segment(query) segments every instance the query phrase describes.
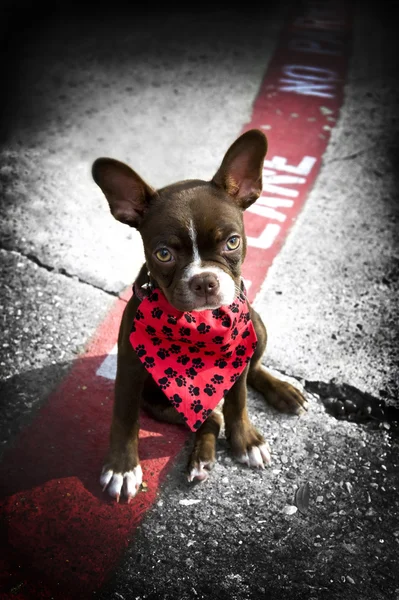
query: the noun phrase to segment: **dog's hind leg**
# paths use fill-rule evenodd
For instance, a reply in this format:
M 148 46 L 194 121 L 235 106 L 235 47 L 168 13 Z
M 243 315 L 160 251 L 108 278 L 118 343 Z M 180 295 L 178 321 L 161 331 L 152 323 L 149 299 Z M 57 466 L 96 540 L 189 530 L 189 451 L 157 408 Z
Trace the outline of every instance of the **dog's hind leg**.
M 260 392 L 268 403 L 279 411 L 298 415 L 303 413 L 307 408 L 307 403 L 306 399 L 298 389 L 289 383 L 278 379 L 268 372 L 261 362 L 262 357 L 266 348 L 267 338 L 266 328 L 257 312 L 251 307 L 251 317 L 254 325 L 258 340 L 257 347 L 250 363 L 247 379 L 248 384 Z
M 184 424 L 184 420 L 182 416 L 172 405 L 165 395 L 160 389 L 150 375 L 144 385 L 142 396 L 143 400 L 142 407 L 153 417 L 157 420 L 174 424 Z

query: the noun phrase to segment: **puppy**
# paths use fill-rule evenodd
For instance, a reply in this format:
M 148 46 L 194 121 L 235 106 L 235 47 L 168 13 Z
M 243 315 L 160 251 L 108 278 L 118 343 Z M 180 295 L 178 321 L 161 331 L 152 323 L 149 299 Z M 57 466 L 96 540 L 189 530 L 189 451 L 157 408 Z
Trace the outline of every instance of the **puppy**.
M 118 501 L 123 493 L 129 503 L 143 482 L 138 452 L 139 412 L 142 405 L 155 417 L 168 422 L 185 423 L 195 432 L 194 445 L 187 467 L 188 481 L 206 479 L 215 461 L 215 448 L 222 421 L 218 404 L 224 398 L 222 409 L 226 435 L 235 459 L 254 468 L 262 468 L 271 461 L 267 442 L 249 420 L 246 404 L 247 382 L 262 394 L 267 402 L 280 411 L 299 414 L 306 408 L 306 400 L 295 387 L 272 376 L 260 363 L 268 341 L 266 330 L 258 314 L 248 303 L 240 271 L 247 251 L 242 213 L 261 195 L 263 164 L 267 149 L 267 140 L 262 132 L 254 129 L 243 134 L 230 146 L 212 181 L 187 180 L 156 190 L 147 185 L 129 166 L 111 158 L 98 158 L 92 166 L 93 178 L 103 192 L 116 219 L 140 231 L 146 260 L 133 287 L 133 294 L 125 309 L 119 332 L 115 400 L 110 435 L 110 447 L 101 476 L 102 488 Z

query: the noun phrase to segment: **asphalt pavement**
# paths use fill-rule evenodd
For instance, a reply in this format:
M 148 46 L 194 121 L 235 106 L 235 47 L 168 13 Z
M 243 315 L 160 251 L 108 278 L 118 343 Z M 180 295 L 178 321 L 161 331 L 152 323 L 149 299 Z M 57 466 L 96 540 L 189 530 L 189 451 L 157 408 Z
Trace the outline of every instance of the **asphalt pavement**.
M 194 598 L 318 600 L 323 599 L 399 600 L 399 493 L 398 420 L 399 399 L 399 125 L 398 45 L 393 3 L 353 3 L 350 60 L 342 108 L 323 159 L 322 167 L 307 202 L 270 270 L 255 303 L 268 328 L 269 338 L 264 364 L 306 389 L 311 408 L 301 419 L 276 414 L 252 391 L 248 404 L 252 420 L 270 441 L 273 457 L 271 468 L 261 472 L 248 470 L 232 461 L 223 434 L 218 447 L 218 461 L 207 484 L 190 486 L 183 475 L 191 440 L 187 441 L 110 581 L 103 588 L 83 597 L 122 599 Z M 123 3 L 97 8 L 57 4 L 48 12 L 29 9 L 24 20 L 14 15 L 3 52 L 6 97 L 1 100 L 0 185 L 1 342 L 0 347 L 0 445 L 4 456 L 56 388 L 123 290 L 132 282 L 144 256 L 138 234 L 113 220 L 89 173 L 94 158 L 107 155 L 127 162 L 155 188 L 185 178 L 211 178 L 227 148 L 250 118 L 253 103 L 284 23 L 295 8 L 286 2 L 260 7 L 135 10 Z M 1 598 L 19 597 L 20 589 L 9 588 Z M 306 502 L 297 495 L 311 490 Z

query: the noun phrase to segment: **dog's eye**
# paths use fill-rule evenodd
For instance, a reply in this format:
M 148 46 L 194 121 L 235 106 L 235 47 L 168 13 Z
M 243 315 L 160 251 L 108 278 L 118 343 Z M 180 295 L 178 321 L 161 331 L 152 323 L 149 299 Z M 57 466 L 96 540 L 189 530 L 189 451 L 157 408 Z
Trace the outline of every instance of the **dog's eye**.
M 234 235 L 227 240 L 226 245 L 229 251 L 230 250 L 234 250 L 238 248 L 240 244 L 240 237 L 236 235 Z
M 165 248 L 160 248 L 155 254 L 156 258 L 161 262 L 168 262 L 172 260 L 172 254 Z

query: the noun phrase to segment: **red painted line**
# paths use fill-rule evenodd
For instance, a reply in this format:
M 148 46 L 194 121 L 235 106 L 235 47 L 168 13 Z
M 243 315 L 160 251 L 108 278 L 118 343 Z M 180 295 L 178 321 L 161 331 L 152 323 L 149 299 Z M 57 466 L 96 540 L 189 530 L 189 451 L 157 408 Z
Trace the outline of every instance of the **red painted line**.
M 159 487 L 188 434 L 185 429 L 158 423 L 143 415 L 141 420 L 140 455 L 148 491 L 140 493 L 130 505 L 111 503 L 99 488 L 98 477 L 107 446 L 112 407 L 113 381 L 96 376 L 96 371 L 114 345 L 125 300 L 119 299 L 88 345 L 87 351 L 76 360 L 69 374 L 32 423 L 16 440 L 0 465 L 0 481 L 2 528 L 0 567 L 0 598 L 24 599 L 87 597 L 102 586 L 120 559 L 143 516 L 153 503 Z M 243 131 L 256 127 L 264 130 L 269 139 L 269 150 L 265 166 L 263 195 L 244 217 L 250 242 L 243 276 L 251 282 L 249 297 L 253 300 L 265 278 L 267 272 L 303 205 L 320 167 L 320 161 L 341 106 L 348 56 L 347 45 L 351 19 L 346 6 L 331 0 L 322 11 L 320 2 L 309 3 L 306 14 L 296 16 L 284 30 L 255 102 L 251 121 L 244 126 Z

